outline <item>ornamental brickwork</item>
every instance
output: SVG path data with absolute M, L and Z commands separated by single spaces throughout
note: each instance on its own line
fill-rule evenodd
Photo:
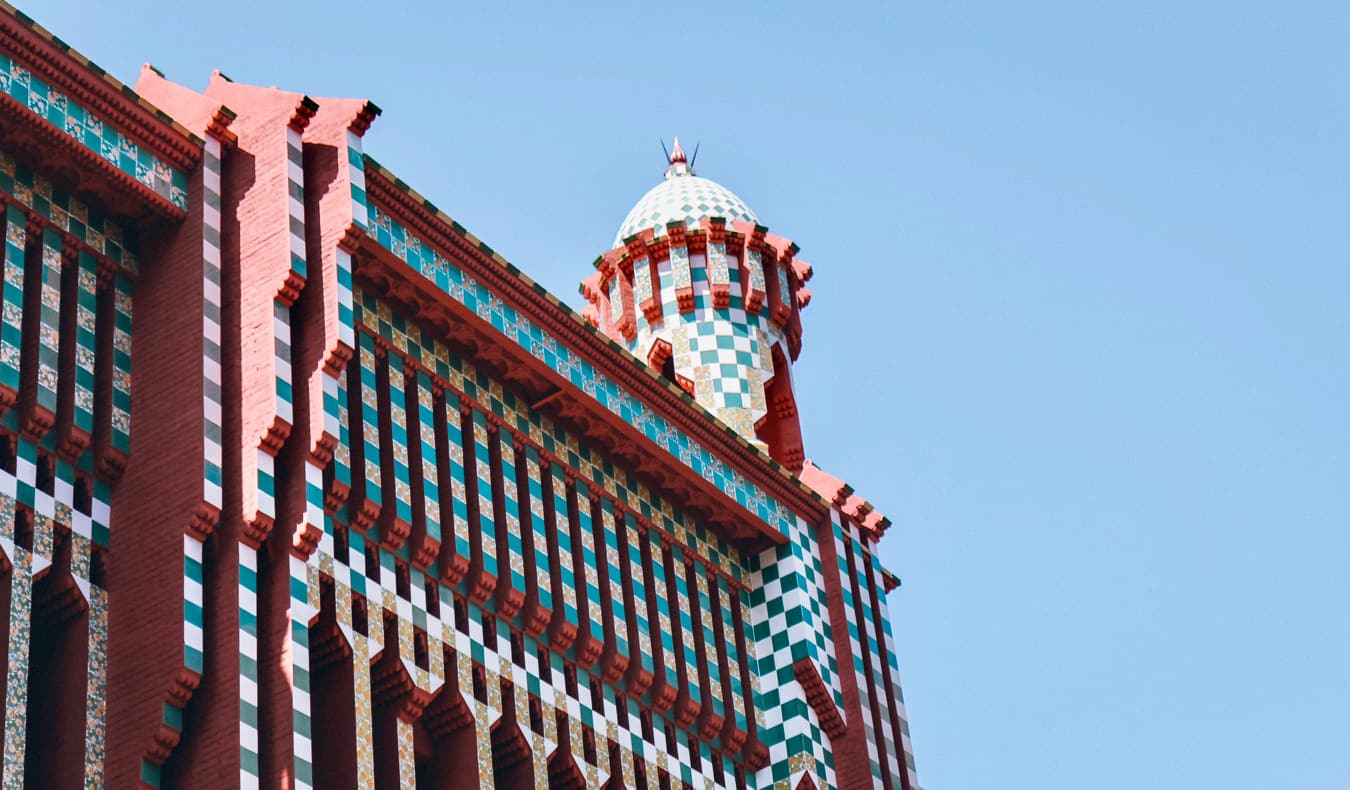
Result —
M 671 166 L 682 208 L 655 190 L 637 206 L 583 288 L 589 307 L 575 313 L 366 154 L 366 135 L 381 111 L 374 104 L 233 83 L 217 71 L 201 92 L 175 84 L 148 65 L 128 89 L 10 6 L 0 4 L 0 210 L 5 242 L 0 302 L 0 687 L 5 711 L 2 787 L 452 788 L 457 787 L 917 787 L 885 593 L 899 584 L 875 558 L 889 521 L 845 484 L 805 460 L 789 367 L 800 351 L 810 269 L 733 194 L 694 174 L 677 143 Z

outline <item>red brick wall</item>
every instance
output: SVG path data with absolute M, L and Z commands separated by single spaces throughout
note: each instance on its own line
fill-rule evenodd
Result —
M 141 254 L 142 272 L 134 290 L 131 449 L 126 475 L 113 492 L 108 583 L 110 594 L 106 773 L 109 787 L 133 787 L 140 777 L 140 760 L 162 720 L 162 706 L 183 664 L 183 536 L 202 500 L 203 459 L 202 320 L 202 226 L 199 212 L 177 227 L 147 234 Z M 200 169 L 190 177 L 189 205 L 201 206 L 202 174 Z

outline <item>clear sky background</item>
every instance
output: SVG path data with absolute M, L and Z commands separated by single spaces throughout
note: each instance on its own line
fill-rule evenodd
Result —
M 147 59 L 175 80 L 200 89 L 216 67 L 235 79 L 327 96 L 366 96 L 386 111 L 366 136 L 366 150 L 553 292 L 579 307 L 576 287 L 634 202 L 662 176 L 661 137 L 703 142 L 697 170 L 739 194 L 772 229 L 796 240 L 817 271 L 796 375 L 808 456 L 851 483 L 895 521 L 880 554 L 905 585 L 890 597 L 919 774 L 927 790 L 1350 788 L 1350 180 L 1350 3 L 1196 2 L 491 4 L 28 1 L 28 14 L 129 84 Z

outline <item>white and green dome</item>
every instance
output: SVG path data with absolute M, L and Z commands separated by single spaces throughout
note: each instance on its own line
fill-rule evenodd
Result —
M 743 221 L 759 222 L 757 216 L 739 197 L 718 183 L 695 175 L 687 162 L 677 138 L 664 181 L 646 193 L 630 211 L 619 229 L 614 244 L 615 248 L 621 246 L 624 239 L 648 229 L 655 229 L 658 235 L 664 234 L 666 223 L 682 219 L 687 225 L 696 226 L 703 218 L 722 217 L 728 222 Z

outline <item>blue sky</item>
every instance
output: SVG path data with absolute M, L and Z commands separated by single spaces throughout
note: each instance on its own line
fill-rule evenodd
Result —
M 736 191 L 772 229 L 796 240 L 817 271 L 796 375 L 808 456 L 850 482 L 895 521 L 881 555 L 906 584 L 890 597 L 920 777 L 927 790 L 1026 788 L 1350 788 L 1350 236 L 1349 139 L 1350 5 L 1288 2 L 545 4 L 102 3 L 40 0 L 22 9 L 129 84 L 147 59 L 173 79 L 200 89 L 216 67 L 238 80 L 326 95 L 369 97 L 386 111 L 366 136 L 366 150 L 547 287 L 577 305 L 576 285 L 633 203 L 661 177 L 660 137 L 702 142 L 698 171 Z

